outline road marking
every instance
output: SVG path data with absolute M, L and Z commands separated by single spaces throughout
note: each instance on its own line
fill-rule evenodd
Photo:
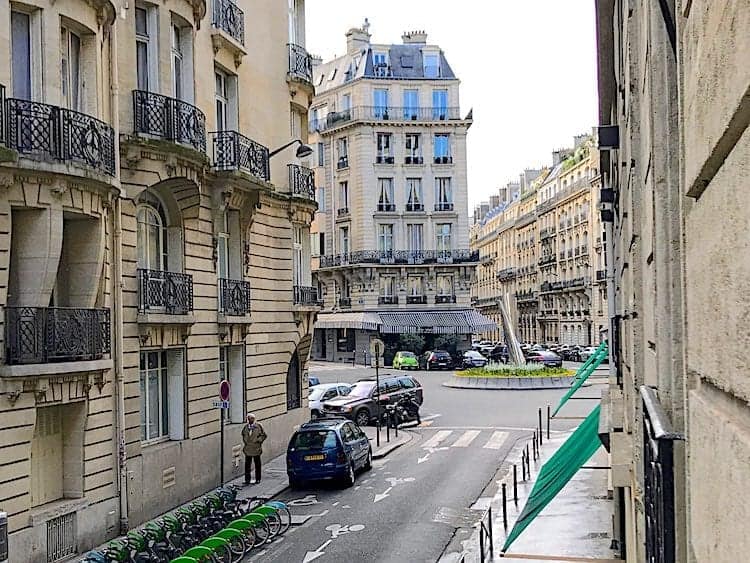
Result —
M 424 419 L 418 427 L 427 427 L 431 426 L 434 422 L 433 420 L 428 421 L 424 421 Z
M 376 494 L 373 502 L 376 503 L 384 499 L 389 496 L 389 492 L 393 489 L 393 486 L 389 486 L 383 493 Z
M 423 444 L 422 447 L 426 449 L 431 448 L 437 447 L 442 441 L 452 434 L 452 431 L 448 430 L 440 430 Z
M 431 415 L 430 415 L 422 417 L 421 418 L 422 421 L 429 421 L 433 420 L 442 416 L 441 414 L 433 414 Z
M 302 498 L 292 500 L 288 502 L 287 501 L 287 505 L 292 506 L 310 506 L 318 503 L 316 495 L 308 495 Z
M 314 551 L 307 551 L 303 560 L 303 563 L 308 563 L 324 555 L 324 549 L 334 540 L 329 539 Z
M 492 435 L 488 441 L 483 447 L 487 449 L 500 449 L 506 441 L 508 434 L 507 432 L 503 432 L 495 431 Z
M 463 435 L 450 447 L 468 447 L 472 442 L 481 432 L 480 430 L 470 430 L 463 433 Z

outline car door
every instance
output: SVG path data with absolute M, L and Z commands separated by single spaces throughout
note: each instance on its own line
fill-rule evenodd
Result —
M 347 456 L 356 469 L 358 461 L 358 452 L 356 446 L 356 439 L 352 429 L 351 423 L 347 423 L 342 426 L 340 431 L 341 437 Z
M 362 429 L 355 424 L 353 424 L 355 435 L 358 441 L 360 446 L 360 450 L 362 454 L 362 465 L 366 464 L 370 447 L 369 439 Z
M 348 440 L 350 449 L 350 455 L 353 461 L 355 468 L 360 468 L 363 464 L 363 454 L 361 441 L 356 427 L 357 426 L 350 422 L 345 424 L 342 430 L 345 440 Z

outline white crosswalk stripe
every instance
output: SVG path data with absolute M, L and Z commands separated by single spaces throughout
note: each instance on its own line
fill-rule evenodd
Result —
M 480 430 L 470 430 L 465 432 L 453 443 L 451 447 L 468 447 L 477 437 L 481 432 Z
M 487 449 L 496 449 L 494 450 L 501 449 L 507 438 L 508 434 L 507 432 L 495 431 L 487 442 L 483 447 Z
M 440 443 L 450 436 L 453 432 L 449 430 L 441 430 L 436 433 L 421 446 L 424 448 L 433 448 L 437 447 Z

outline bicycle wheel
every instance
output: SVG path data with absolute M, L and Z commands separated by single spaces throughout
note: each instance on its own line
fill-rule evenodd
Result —
M 248 550 L 247 545 L 243 536 L 239 535 L 227 540 L 229 543 L 228 547 L 232 555 L 231 563 L 239 563 L 243 558 L 245 554 Z
M 281 521 L 281 528 L 279 533 L 283 535 L 283 534 L 287 532 L 291 525 L 292 516 L 290 511 L 288 507 L 284 506 L 282 507 L 277 507 L 277 513 Z
M 266 516 L 266 521 L 268 525 L 270 535 L 269 540 L 271 540 L 278 536 L 281 532 L 282 523 L 277 511 L 274 512 Z
M 234 563 L 233 555 L 229 547 L 230 546 L 225 545 L 214 549 L 214 550 L 211 556 L 213 563 Z
M 253 528 L 254 528 L 255 540 L 253 547 L 258 547 L 263 545 L 272 539 L 268 523 L 266 519 L 263 519 L 255 524 Z

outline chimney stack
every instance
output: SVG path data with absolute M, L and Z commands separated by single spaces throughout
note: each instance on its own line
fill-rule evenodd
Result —
M 369 46 L 371 35 L 365 28 L 352 28 L 346 33 L 347 45 L 347 55 L 354 55 L 358 54 Z
M 413 31 L 405 32 L 402 36 L 403 44 L 408 44 L 425 45 L 427 42 L 427 33 L 423 30 L 421 31 Z

